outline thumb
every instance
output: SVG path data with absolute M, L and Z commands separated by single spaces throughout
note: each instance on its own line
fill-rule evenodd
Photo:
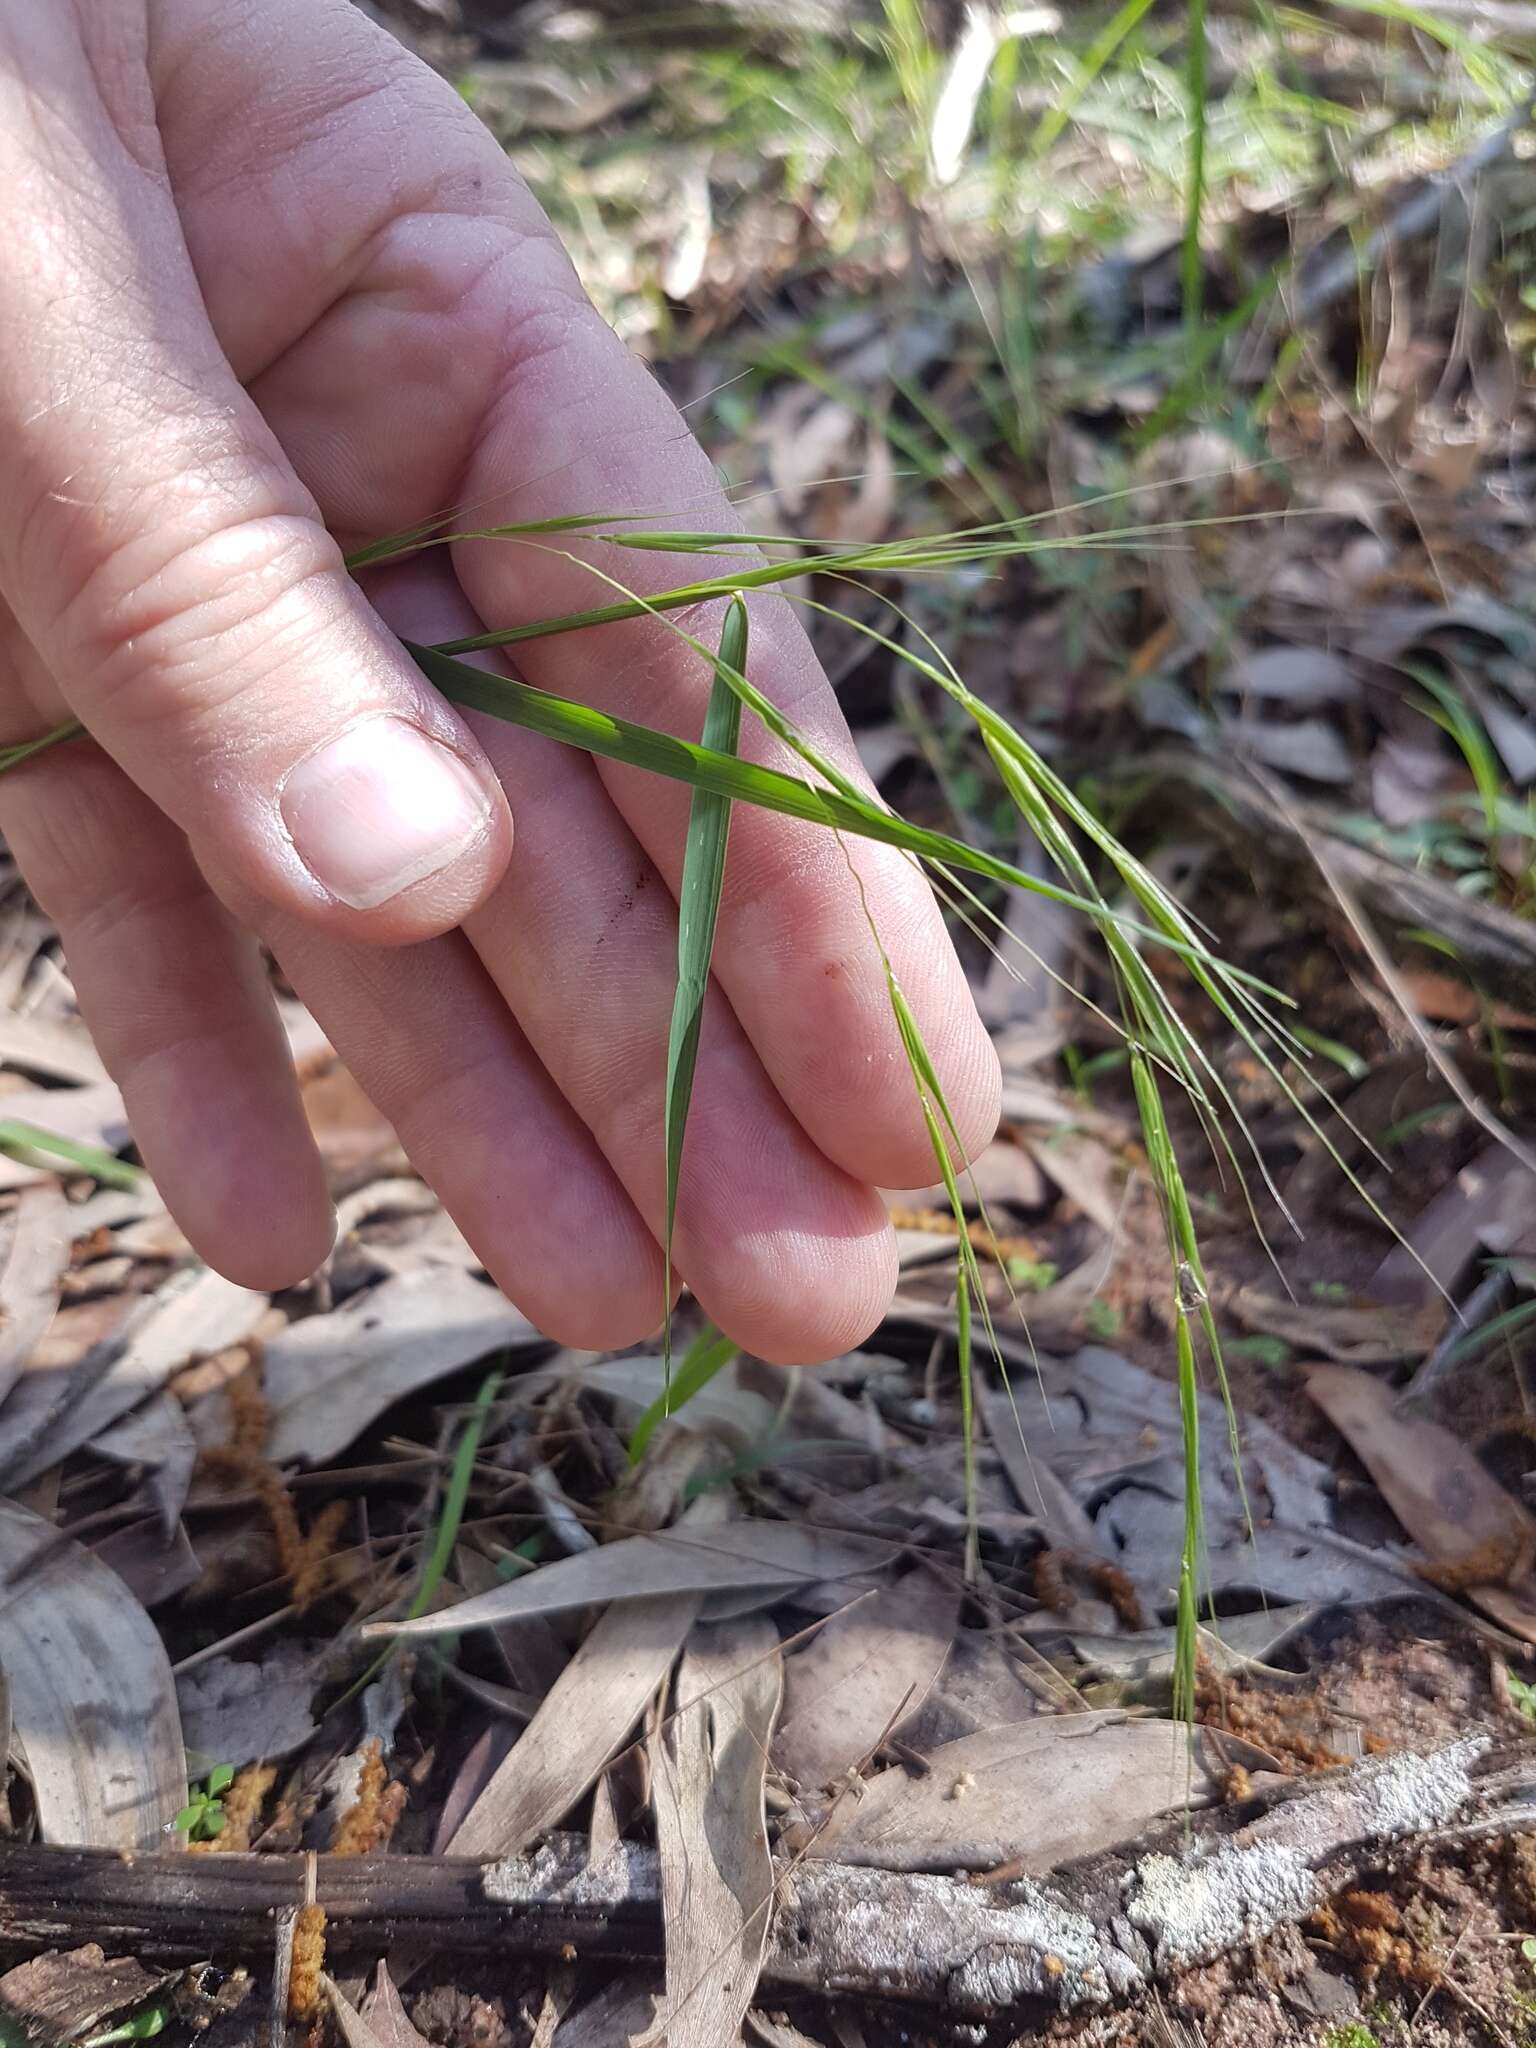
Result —
M 222 890 L 256 898 L 352 937 L 412 941 L 457 924 L 496 884 L 510 851 L 511 823 L 498 781 L 467 729 L 423 680 L 353 586 L 308 494 L 226 362 L 206 316 L 162 164 L 147 158 L 149 81 L 123 86 L 120 67 L 107 75 L 133 122 L 104 104 L 74 8 L 27 11 L 25 60 L 6 50 L 5 7 L 0 3 L 0 188 L 13 195 L 15 231 L 0 240 L 0 481 L 0 589 L 73 714 L 185 833 Z

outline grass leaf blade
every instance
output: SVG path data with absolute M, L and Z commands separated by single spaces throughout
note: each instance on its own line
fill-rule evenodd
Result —
M 427 679 L 448 698 L 564 744 L 788 816 L 898 847 L 924 858 L 978 873 L 1088 915 L 1104 915 L 1104 905 L 955 838 L 912 823 L 856 794 L 847 795 L 541 690 L 516 679 L 489 673 L 431 647 L 402 642 Z M 1205 957 L 1205 949 L 1181 933 L 1146 926 L 1109 913 L 1130 934 L 1186 956 Z M 1242 969 L 1223 969 L 1233 983 L 1249 983 L 1282 1001 L 1277 992 Z
M 40 1159 L 57 1170 L 59 1162 L 91 1176 L 103 1186 L 137 1190 L 144 1178 L 141 1169 L 97 1147 L 85 1144 L 19 1119 L 0 1119 L 0 1152 L 30 1164 Z
M 663 1351 L 666 1373 L 663 1413 L 671 1412 L 671 1291 L 672 1251 L 681 1162 L 721 896 L 731 814 L 730 797 L 695 786 L 691 801 L 678 903 L 678 973 L 668 1045 L 664 1119 L 666 1178 Z M 720 663 L 711 687 L 703 729 L 703 747 L 734 758 L 739 743 L 741 704 L 723 670 L 741 671 L 747 655 L 748 617 L 744 600 L 738 595 L 730 602 L 721 631 Z
M 706 1326 L 686 1352 L 669 1384 L 639 1417 L 629 1439 L 627 1450 L 631 1464 L 638 1463 L 660 1423 L 687 1403 L 738 1355 L 739 1346 L 712 1326 Z

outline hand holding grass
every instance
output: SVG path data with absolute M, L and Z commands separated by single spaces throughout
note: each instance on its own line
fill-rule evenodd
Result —
M 710 468 L 669 403 L 588 306 L 549 227 L 497 147 L 449 89 L 340 0 L 0 0 L 0 170 L 11 205 L 0 253 L 0 742 L 23 741 L 76 717 L 92 736 L 0 777 L 0 826 L 63 934 L 78 992 L 161 1190 L 203 1255 L 241 1281 L 269 1287 L 299 1279 L 327 1249 L 332 1220 L 255 945 L 265 940 L 503 1287 L 553 1336 L 592 1347 L 634 1340 L 658 1322 L 666 1198 L 662 1124 L 687 790 L 448 707 L 399 649 L 603 604 L 614 592 L 581 558 L 640 593 L 684 580 L 689 563 L 560 536 L 558 546 L 465 541 L 348 579 L 338 550 L 470 506 L 474 524 L 648 512 L 688 529 L 730 524 Z M 733 828 L 677 1211 L 675 1263 L 716 1321 L 748 1349 L 787 1360 L 825 1355 L 866 1335 L 887 1302 L 895 1263 L 877 1185 L 928 1184 L 936 1171 L 859 887 L 937 1063 L 963 1145 L 982 1143 L 995 1117 L 996 1069 L 925 883 L 900 854 L 740 805 Z M 711 668 L 665 620 L 643 619 L 525 642 L 518 667 L 534 684 L 693 738 L 701 731 Z M 753 598 L 751 679 L 851 774 L 858 765 L 833 698 L 786 603 Z M 744 752 L 792 766 L 750 719 Z M 719 610 L 678 622 L 713 645 Z

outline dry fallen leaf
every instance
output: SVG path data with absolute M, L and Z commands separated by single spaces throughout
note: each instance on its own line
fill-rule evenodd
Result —
M 80 1084 L 100 1083 L 107 1079 L 106 1070 L 87 1032 L 79 1022 L 68 1023 L 6 1009 L 0 1012 L 0 1064 L 58 1080 Z
M 1124 1199 L 1124 1173 L 1112 1150 L 1098 1140 L 1075 1131 L 1046 1134 L 1027 1133 L 1025 1142 L 1044 1175 L 1109 1238 L 1116 1235 Z
M 1367 1287 L 1370 1294 L 1388 1302 L 1444 1300 L 1440 1290 L 1452 1291 L 1478 1252 L 1500 1253 L 1513 1249 L 1536 1224 L 1536 1176 L 1499 1143 L 1485 1147 L 1436 1195 L 1402 1241 L 1389 1252 Z
M 916 1776 L 903 1765 L 892 1766 L 865 1782 L 858 1795 L 841 1797 L 805 1846 L 808 1857 L 910 1871 L 987 1870 L 1018 1861 L 1022 1874 L 1043 1873 L 1068 1860 L 1130 1840 L 1151 1820 L 1207 1801 L 1221 1778 L 1190 1753 L 1188 1729 L 1167 1720 L 1131 1720 L 1113 1712 L 1047 1718 L 980 1731 L 929 1752 L 926 1775 Z
M 1536 1017 L 1505 1003 L 1490 1002 L 1465 981 L 1450 975 L 1420 969 L 1398 968 L 1401 986 L 1419 1015 L 1433 1021 L 1464 1025 L 1487 1022 L 1499 1029 L 1525 1032 L 1536 1031 Z
M 513 1856 L 562 1819 L 617 1754 L 671 1668 L 699 1614 L 700 1593 L 688 1590 L 615 1602 L 607 1608 L 549 1690 L 514 1747 L 475 1800 L 445 1849 L 454 1856 Z M 680 1531 L 699 1537 L 717 1532 L 728 1510 L 719 1494 L 698 1499 L 684 1516 Z M 528 1575 L 534 1580 L 609 1553 L 591 1552 Z M 623 1542 L 608 1547 L 611 1554 L 631 1547 Z
M 25 1372 L 0 1412 L 0 1486 L 18 1487 L 97 1436 L 165 1383 L 190 1360 L 236 1343 L 252 1330 L 269 1305 L 266 1296 L 235 1285 L 210 1269 L 200 1268 L 172 1276 L 153 1297 L 136 1303 L 119 1337 L 111 1335 L 72 1366 Z
M 1040 1680 L 1030 1684 L 1020 1675 L 1025 1660 L 1010 1658 L 991 1631 L 957 1628 L 953 1646 L 940 1677 L 915 1715 L 903 1725 L 902 1740 L 907 1747 L 925 1755 L 941 1745 L 983 1730 L 1036 1719 L 1040 1711 Z M 1065 1678 L 1050 1688 L 1066 1710 L 1078 1704 Z
M 839 400 L 822 396 L 808 385 L 797 383 L 786 386 L 769 404 L 761 419 L 758 436 L 766 445 L 769 476 L 775 490 L 778 508 L 786 518 L 795 519 L 803 513 L 812 488 L 832 475 L 846 472 L 856 459 L 858 423 L 853 412 Z
M 678 1654 L 698 1614 L 699 1594 L 687 1592 L 614 1603 L 605 1610 L 446 1846 L 449 1856 L 514 1856 L 564 1818 L 621 1749 Z
M 1027 1209 L 1044 1207 L 1049 1196 L 1045 1178 L 1030 1151 L 1006 1138 L 999 1138 L 984 1149 L 970 1165 L 959 1183 L 962 1198 L 970 1208 L 973 1194 L 988 1209 L 1002 1202 Z M 948 1201 L 947 1191 L 941 1181 L 921 1191 L 893 1192 L 890 1199 L 902 1208 L 937 1209 Z
M 1316 645 L 1276 646 L 1239 654 L 1219 677 L 1219 689 L 1246 697 L 1281 702 L 1295 708 L 1359 701 L 1361 685 L 1353 668 L 1340 656 Z
M 928 1572 L 916 1571 L 835 1616 L 785 1662 L 785 1708 L 772 1747 L 776 1768 L 804 1788 L 827 1786 L 866 1760 L 887 1730 L 893 1733 L 922 1705 L 950 1653 L 959 1607 L 958 1589 Z
M 394 1128 L 387 1123 L 347 1068 L 337 1062 L 305 1078 L 301 1087 L 304 1108 L 323 1159 L 334 1172 L 345 1173 L 370 1164 L 399 1149 Z
M 489 1722 L 464 1757 L 445 1792 L 433 1834 L 432 1853 L 437 1856 L 447 1855 L 450 1843 L 477 1800 L 505 1761 L 521 1730 L 508 1718 L 496 1717 Z
M 379 1961 L 374 1982 L 360 2008 L 355 2008 L 334 1981 L 323 1971 L 319 1980 L 346 2048 L 431 2048 L 407 2017 L 385 1962 Z
M 784 1588 L 853 1576 L 889 1563 L 896 1547 L 888 1543 L 785 1522 L 745 1520 L 712 1527 L 696 1519 L 702 1500 L 674 1528 L 658 1534 L 628 1538 L 554 1562 L 509 1583 L 414 1620 L 372 1623 L 361 1631 L 367 1637 L 442 1635 L 536 1614 L 548 1614 L 609 1601 L 621 1602 L 661 1594 L 709 1594 L 761 1588 Z
M 104 1532 L 89 1545 L 95 1555 L 115 1573 L 141 1605 L 151 1611 L 194 1585 L 204 1574 L 204 1563 L 193 1548 L 184 1525 L 179 1522 L 168 1536 L 158 1517 L 146 1517 Z
M 72 1232 L 70 1213 L 57 1181 L 51 1178 L 21 1190 L 9 1222 L 9 1234 L 0 1275 L 0 1400 L 9 1392 L 50 1325 L 59 1302 L 61 1276 L 68 1262 Z
M 1263 723 L 1226 717 L 1220 721 L 1221 743 L 1241 755 L 1246 755 L 1279 772 L 1322 783 L 1348 785 L 1354 778 L 1354 760 L 1343 737 L 1332 724 L 1321 718 L 1311 717 L 1288 723 Z
M 408 2017 L 386 1963 L 382 1959 L 378 1964 L 373 1982 L 359 2009 L 360 2017 L 365 2021 L 381 2048 L 430 2048 Z
M 687 1429 L 713 1433 L 736 1448 L 765 1439 L 775 1423 L 777 1410 L 771 1402 L 741 1386 L 736 1364 L 731 1362 L 689 1399 L 681 1418 Z M 550 1375 L 551 1383 L 598 1393 L 612 1400 L 622 1425 L 630 1423 L 652 1405 L 665 1389 L 667 1368 L 662 1356 L 645 1354 L 625 1358 L 578 1362 Z M 523 1382 L 530 1390 L 540 1384 L 537 1370 Z
M 1324 1366 L 1309 1373 L 1306 1390 L 1360 1457 L 1399 1521 L 1443 1575 L 1442 1582 L 1463 1592 L 1496 1620 L 1528 1641 L 1536 1642 L 1536 1520 L 1461 1441 L 1442 1425 L 1402 1407 L 1386 1382 L 1346 1367 Z
M 180 1400 L 164 1388 L 93 1439 L 89 1447 L 94 1454 L 120 1466 L 143 1469 L 167 1537 L 175 1530 L 187 1497 L 199 1450 Z
M 465 1271 L 445 1266 L 405 1274 L 358 1294 L 334 1312 L 298 1320 L 265 1346 L 262 1386 L 272 1415 L 266 1452 L 274 1463 L 293 1461 L 315 1464 L 342 1452 L 392 1403 L 441 1377 L 511 1345 L 542 1342 L 535 1328 L 495 1289 Z M 215 1426 L 198 1411 L 199 1430 Z
M 52 1843 L 123 1849 L 164 1848 L 164 1831 L 185 1800 L 187 1778 L 174 1679 L 159 1633 L 119 1579 L 92 1553 L 16 1502 L 0 1501 L 0 1666 L 9 1690 L 15 1742 L 25 1754 L 43 1840 Z
M 995 1387 L 978 1376 L 975 1392 L 979 1414 L 1010 1483 L 1024 1510 L 1039 1520 L 1048 1545 L 1093 1556 L 1109 1556 L 1087 1514 L 1048 1463 L 1044 1445 L 1031 1446 L 1009 1387 Z
M 301 1748 L 315 1732 L 316 1723 L 309 1706 L 324 1677 L 325 1646 L 279 1637 L 249 1661 L 226 1655 L 212 1657 L 182 1675 L 177 1683 L 184 1738 L 189 1755 L 207 1766 L 218 1762 L 238 1769 L 247 1763 L 281 1758 Z M 191 1774 L 203 1775 L 194 1760 Z
M 714 2048 L 737 2039 L 756 1988 L 771 1919 L 774 1879 L 764 1807 L 765 1766 L 783 1681 L 777 1631 L 768 1622 L 750 1619 L 694 1631 L 678 1673 L 674 1714 L 653 1733 L 650 1748 L 666 1948 L 666 2001 L 652 2039 L 671 2048 Z
M 1375 1302 L 1339 1303 L 1285 1299 L 1249 1285 L 1234 1291 L 1227 1304 L 1230 1313 L 1244 1329 L 1274 1336 L 1297 1347 L 1303 1353 L 1347 1365 L 1389 1364 L 1424 1356 L 1434 1346 L 1445 1324 L 1446 1310 L 1443 1299 L 1387 1305 Z
M 652 1971 L 636 1971 L 615 1979 L 583 2006 L 563 2019 L 554 2036 L 554 2048 L 635 2048 L 650 2031 L 657 2005 Z

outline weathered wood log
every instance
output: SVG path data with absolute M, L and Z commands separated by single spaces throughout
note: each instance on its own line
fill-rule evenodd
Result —
M 1300 1918 L 1365 1869 L 1439 1839 L 1536 1828 L 1536 1758 L 1475 1778 L 1486 1738 L 1469 1738 L 1430 1755 L 1382 1757 L 1328 1777 L 1271 1787 L 1242 1827 L 1229 1809 L 1169 1823 L 1158 1838 L 1042 1877 L 992 1884 L 781 1859 L 765 1979 L 804 1990 L 917 2000 L 968 2016 L 1039 2001 L 1067 2011 L 1143 1994 L 1188 1968 Z M 332 1954 L 385 1953 L 395 1942 L 445 1955 L 495 1951 L 639 1960 L 660 1957 L 662 1937 L 655 1852 L 626 1844 L 592 1868 L 583 1837 L 563 1836 L 529 1856 L 487 1863 L 420 1858 L 149 1854 L 29 1847 L 0 1852 L 0 1944 L 11 1950 L 94 1941 L 131 1954 L 224 1960 L 270 1954 L 277 1915 L 305 1901 L 307 1881 L 325 1912 Z

